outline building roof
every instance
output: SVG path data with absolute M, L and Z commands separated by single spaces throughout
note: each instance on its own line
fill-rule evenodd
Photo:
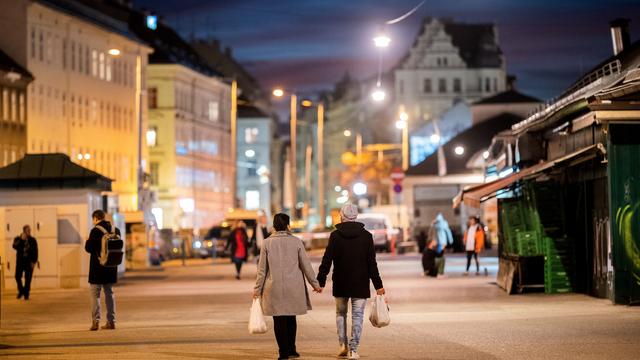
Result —
M 18 73 L 27 78 L 33 79 L 32 74 L 27 70 L 21 66 L 14 60 L 0 49 L 0 70 L 7 72 L 14 72 Z
M 270 116 L 258 108 L 252 105 L 238 105 L 238 118 L 270 118 Z
M 149 55 L 149 64 L 179 64 L 187 67 L 197 72 L 210 76 L 222 76 L 221 74 L 209 66 L 192 47 L 173 30 L 170 26 L 166 25 L 161 21 L 158 21 L 156 30 L 149 29 L 146 25 L 146 14 L 136 10 L 130 9 L 129 26 L 136 35 L 148 43 L 154 49 L 153 53 Z
M 503 113 L 478 124 L 477 124 L 459 134 L 442 146 L 446 162 L 447 174 L 459 174 L 468 173 L 467 162 L 476 154 L 480 151 L 489 147 L 492 137 L 502 131 L 510 128 L 510 126 L 519 121 L 521 117 L 508 113 Z M 406 173 L 409 176 L 438 176 L 438 152 L 435 152 L 418 164 L 409 168 Z M 453 150 L 458 146 L 464 146 L 464 151 L 463 155 L 456 155 Z
M 118 13 L 124 9 L 124 6 L 115 7 L 111 2 L 96 0 L 35 0 L 43 5 L 68 14 L 94 24 L 105 29 L 105 30 L 119 34 L 132 40 L 138 42 L 142 42 L 135 34 L 130 31 L 127 22 L 120 17 Z
M 443 19 L 445 30 L 452 38 L 452 42 L 459 50 L 460 55 L 469 68 L 498 67 L 502 66 L 502 51 L 498 44 L 494 24 L 478 24 L 456 23 L 449 19 Z
M 444 29 L 447 34 L 451 36 L 451 40 L 454 46 L 458 48 L 459 54 L 465 62 L 468 68 L 492 68 L 501 67 L 503 63 L 502 51 L 498 43 L 497 32 L 494 24 L 486 23 L 471 24 L 454 22 L 451 18 L 441 18 L 425 17 L 420 28 L 420 30 L 413 43 L 412 48 L 416 46 L 419 40 L 424 34 L 426 30 L 426 25 L 434 21 L 439 21 L 444 25 Z M 401 65 L 409 56 L 410 52 L 408 52 L 400 61 Z
M 536 98 L 519 92 L 516 90 L 509 90 L 481 99 L 475 102 L 474 105 L 491 104 L 498 104 L 521 103 L 540 103 L 543 101 Z
M 20 160 L 4 167 L 0 169 L 0 189 L 13 189 L 17 190 L 26 189 L 93 189 L 103 191 L 111 191 L 111 186 L 112 180 L 100 174 L 76 164 L 72 162 L 67 155 L 59 153 L 52 154 L 28 154 Z

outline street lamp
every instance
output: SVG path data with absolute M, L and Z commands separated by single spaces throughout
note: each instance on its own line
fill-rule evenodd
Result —
M 439 144 L 440 140 L 440 136 L 436 133 L 435 133 L 430 136 L 430 141 L 434 144 Z
M 409 145 L 408 132 L 409 124 L 408 126 L 409 116 L 405 111 L 403 105 L 400 105 L 399 118 L 396 122 L 396 128 L 402 131 L 402 169 L 406 171 L 409 166 Z
M 353 193 L 358 196 L 362 196 L 366 194 L 367 192 L 367 185 L 361 182 L 358 182 L 353 185 Z
M 372 92 L 371 96 L 373 100 L 377 102 L 381 102 L 385 100 L 386 96 L 386 94 L 384 90 L 379 86 L 377 86 L 375 90 Z
M 391 41 L 391 40 L 387 35 L 383 34 L 380 34 L 373 38 L 374 44 L 375 46 L 380 48 L 384 48 L 388 47 Z
M 454 150 L 455 154 L 459 156 L 463 155 L 465 151 L 464 147 L 459 145 L 454 148 Z
M 346 137 L 350 137 L 352 134 L 351 130 L 347 129 L 345 131 L 344 129 L 343 135 Z
M 277 88 L 272 91 L 273 95 L 277 97 L 281 97 L 284 96 L 284 90 L 280 88 Z

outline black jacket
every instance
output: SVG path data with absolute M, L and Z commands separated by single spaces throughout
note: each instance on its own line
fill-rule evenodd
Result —
M 117 267 L 105 267 L 100 264 L 99 257 L 102 246 L 102 238 L 104 233 L 95 227 L 91 230 L 89 238 L 85 244 L 85 251 L 91 255 L 90 260 L 90 265 L 88 282 L 92 284 L 112 284 L 117 282 Z M 110 222 L 106 221 L 102 221 L 96 225 L 99 225 L 109 232 L 112 230 L 112 226 Z M 120 235 L 120 231 L 116 228 L 115 230 L 116 234 Z
M 333 231 L 330 236 L 329 243 L 324 254 L 317 278 L 321 287 L 325 287 L 327 276 L 332 264 L 334 266 L 332 278 L 333 282 L 333 297 L 370 298 L 369 280 L 373 283 L 375 289 L 384 288 L 378 269 L 372 235 L 364 228 L 364 224 L 357 222 L 344 222 L 336 225 L 337 230 Z
M 237 228 L 231 231 L 227 239 L 227 243 L 224 250 L 230 250 L 229 254 L 232 261 L 236 260 L 237 261 L 246 261 L 250 251 L 249 246 L 249 241 L 247 231 L 243 228 Z M 242 240 L 244 244 L 245 248 L 245 258 L 236 258 L 235 255 L 237 249 L 236 234 L 237 230 L 242 232 Z
M 24 264 L 35 263 L 38 261 L 38 245 L 36 239 L 30 236 L 26 240 L 22 240 L 20 236 L 19 236 L 14 239 L 13 243 L 13 247 L 16 251 L 16 263 Z

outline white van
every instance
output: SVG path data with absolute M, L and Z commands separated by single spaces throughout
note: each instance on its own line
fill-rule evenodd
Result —
M 391 244 L 395 231 L 388 216 L 384 214 L 374 213 L 362 213 L 358 215 L 357 221 L 362 223 L 365 225 L 365 229 L 369 231 L 373 237 L 374 247 L 378 250 L 383 250 L 387 252 L 391 252 Z

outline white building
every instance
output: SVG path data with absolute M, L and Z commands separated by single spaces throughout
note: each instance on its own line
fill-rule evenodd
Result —
M 271 177 L 272 172 L 271 165 L 271 148 L 273 137 L 273 122 L 270 116 L 255 107 L 247 105 L 241 105 L 238 109 L 237 156 L 237 191 L 236 196 L 239 201 L 240 207 L 250 210 L 262 210 L 269 214 L 271 213 L 271 188 L 272 184 Z
M 114 179 L 113 191 L 119 195 L 119 207 L 122 212 L 138 211 L 138 174 L 139 158 L 146 159 L 146 154 L 138 154 L 140 130 L 146 128 L 145 93 L 144 74 L 150 49 L 129 33 L 127 23 L 106 15 L 78 1 L 66 0 L 0 0 L 3 19 L 0 23 L 0 47 L 36 78 L 29 86 L 27 120 L 27 153 L 64 153 L 83 166 Z
M 395 70 L 395 100 L 398 108 L 403 107 L 408 114 L 412 129 L 419 128 L 428 122 L 439 118 L 457 102 L 471 103 L 485 97 L 504 91 L 506 87 L 506 75 L 505 64 L 499 44 L 499 39 L 496 26 L 492 24 L 474 24 L 458 23 L 448 19 L 426 18 L 412 47 Z M 428 141 L 430 134 L 423 135 L 421 139 L 411 139 L 417 144 Z M 412 159 L 411 164 L 414 165 L 422 159 Z

